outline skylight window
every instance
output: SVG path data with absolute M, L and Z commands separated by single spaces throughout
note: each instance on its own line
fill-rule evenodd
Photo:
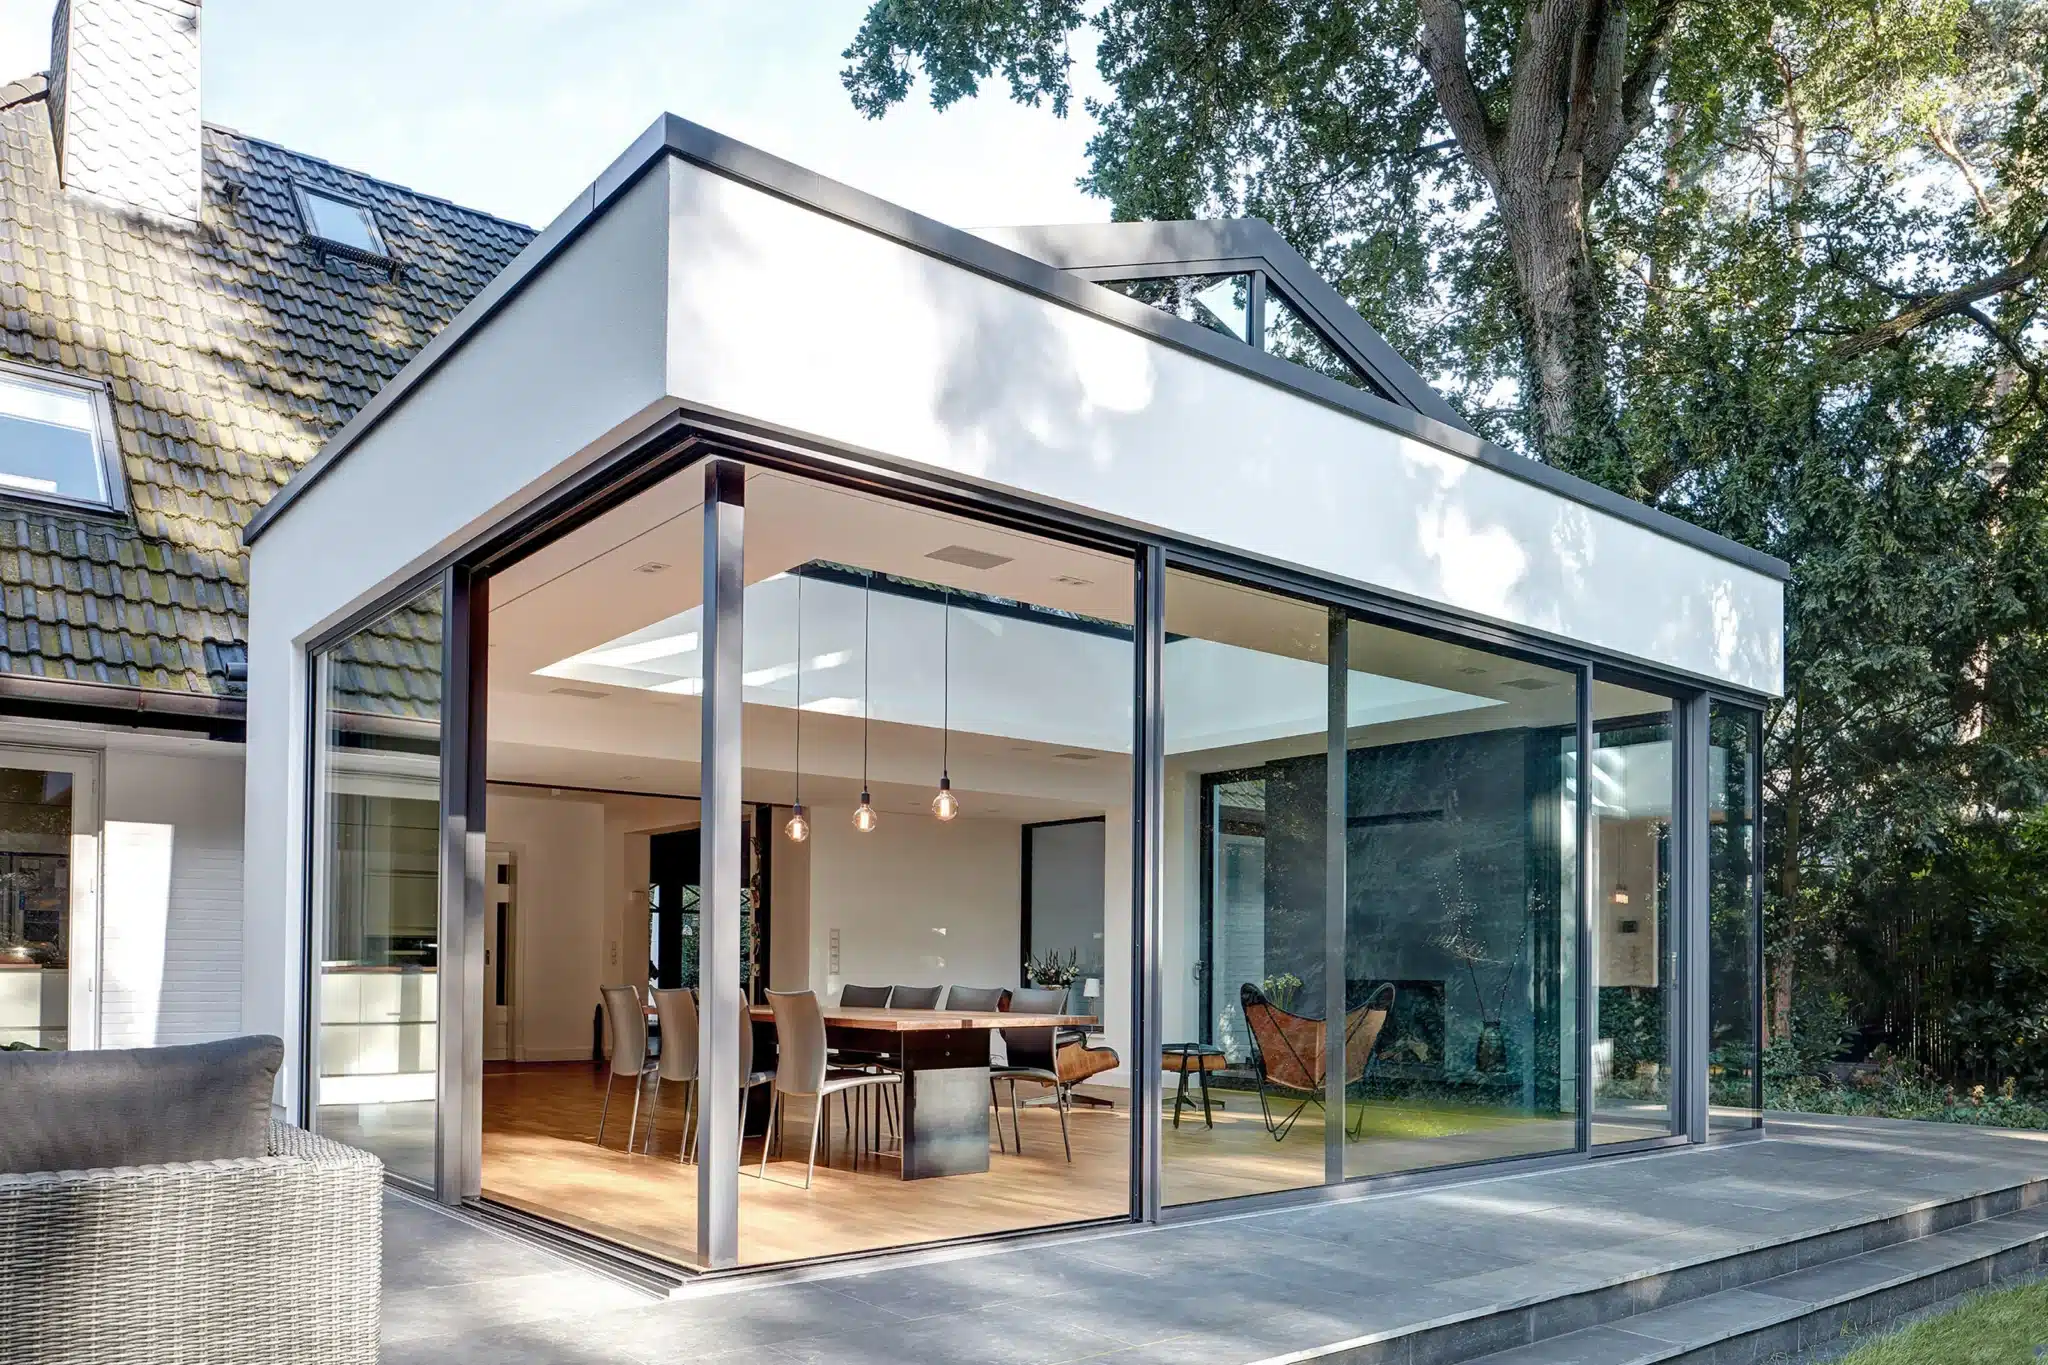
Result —
M 1242 274 L 1202 276 L 1181 276 L 1099 281 L 1105 287 L 1244 343 L 1250 340 L 1250 316 L 1251 276 Z
M 373 213 L 367 205 L 300 185 L 296 189 L 306 232 L 323 242 L 361 255 L 386 258 L 388 254 Z
M 116 501 L 107 452 L 109 424 L 102 420 L 102 400 L 95 390 L 54 377 L 46 378 L 11 368 L 0 368 L 0 495 L 26 495 L 108 506 Z

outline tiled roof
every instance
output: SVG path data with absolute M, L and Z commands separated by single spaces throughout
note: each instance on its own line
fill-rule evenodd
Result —
M 245 648 L 249 576 L 239 531 L 258 508 L 526 244 L 532 231 L 221 128 L 204 129 L 205 206 L 196 232 L 63 192 L 59 182 L 42 78 L 0 86 L 0 357 L 107 383 L 132 510 L 124 515 L 80 513 L 0 494 L 0 679 L 66 680 L 237 702 L 245 686 L 228 673 Z M 300 228 L 294 181 L 370 203 L 397 269 L 325 256 Z M 392 677 L 393 696 L 418 696 L 432 682 Z

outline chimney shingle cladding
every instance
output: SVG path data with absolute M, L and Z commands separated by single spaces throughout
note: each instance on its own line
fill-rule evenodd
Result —
M 219 646 L 245 645 L 248 573 L 239 531 L 262 504 L 528 242 L 530 230 L 212 126 L 204 130 L 205 198 L 200 226 L 185 230 L 61 190 L 47 105 L 34 86 L 0 87 L 0 357 L 107 383 L 132 511 L 125 516 L 81 514 L 0 496 L 0 673 L 106 683 L 222 698 L 241 694 L 244 684 L 227 679 Z M 372 204 L 400 273 L 326 260 L 300 229 L 292 182 L 339 191 Z M 392 676 L 397 696 L 419 696 L 431 681 Z

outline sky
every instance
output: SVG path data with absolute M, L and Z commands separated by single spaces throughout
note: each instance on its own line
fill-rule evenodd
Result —
M 346 5 L 273 0 L 204 0 L 202 100 L 205 119 L 390 181 L 536 226 L 546 223 L 662 112 L 672 112 L 896 203 L 958 226 L 1105 220 L 1108 206 L 1076 189 L 1092 125 L 1077 98 L 1066 120 L 1010 102 L 1005 85 L 941 115 L 931 110 L 922 87 L 885 119 L 871 122 L 854 111 L 839 80 L 841 57 L 866 9 L 866 0 L 358 0 Z M 52 0 L 0 0 L 0 82 L 47 68 Z M 1090 51 L 1076 45 L 1076 94 L 1098 90 Z

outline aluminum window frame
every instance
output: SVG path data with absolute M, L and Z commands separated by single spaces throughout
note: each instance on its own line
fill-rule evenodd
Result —
M 576 475 L 457 545 L 429 567 L 380 592 L 300 645 L 309 666 L 334 644 L 456 573 L 486 577 L 692 465 L 730 462 L 872 495 L 1127 558 L 1133 563 L 1132 1047 L 1137 1058 L 1156 1050 L 1159 1038 L 1163 856 L 1163 676 L 1165 575 L 1170 567 L 1271 592 L 1369 623 L 1570 672 L 1578 691 L 1577 893 L 1578 1143 L 1574 1150 L 1349 1179 L 1292 1190 L 1161 1207 L 1162 1076 L 1155 1067 L 1133 1067 L 1129 1215 L 1110 1224 L 1199 1221 L 1249 1210 L 1354 1199 L 1391 1190 L 1459 1183 L 1478 1172 L 1505 1175 L 1696 1142 L 1687 1132 L 1595 1148 L 1590 1144 L 1591 1088 L 1588 975 L 1592 913 L 1590 763 L 1594 678 L 1623 682 L 1704 708 L 1709 697 L 1761 713 L 1770 698 L 1598 648 L 1233 551 L 899 464 L 879 455 L 715 414 L 678 409 L 602 454 Z M 567 1245 L 614 1260 L 631 1276 L 682 1283 L 731 1274 L 773 1277 L 813 1262 L 687 1269 L 593 1242 L 588 1235 L 480 1201 L 480 1129 L 451 1149 L 458 1154 L 441 1169 L 435 1197 L 559 1237 Z M 451 787 L 443 784 L 443 865 L 465 869 L 459 904 L 482 903 L 482 859 L 469 859 L 466 840 L 484 846 L 482 820 L 450 820 Z M 1024 1237 L 1065 1235 L 1105 1220 L 1095 1218 L 1022 1231 L 822 1258 L 829 1261 L 946 1253 Z M 312 892 L 318 810 L 311 800 L 317 767 L 310 752 L 306 776 L 306 952 L 313 951 Z M 444 616 L 444 740 L 456 728 L 449 710 L 477 705 L 446 670 L 464 623 Z M 464 1012 L 440 1024 L 463 1033 L 462 1048 L 480 1057 L 482 1021 Z M 308 666 L 306 737 L 318 747 L 318 668 Z M 461 1114 L 480 1116 L 480 1077 L 465 1065 Z M 464 969 L 481 970 L 480 939 L 463 943 Z M 1705 833 L 1678 824 L 1678 858 Z M 301 1052 L 310 1060 L 318 1038 L 305 1026 Z M 1761 933 L 1756 973 L 1761 1011 Z M 318 985 L 307 971 L 302 995 Z M 1711 1135 L 1709 1142 L 1753 1134 Z M 468 743 L 481 752 L 480 729 Z

